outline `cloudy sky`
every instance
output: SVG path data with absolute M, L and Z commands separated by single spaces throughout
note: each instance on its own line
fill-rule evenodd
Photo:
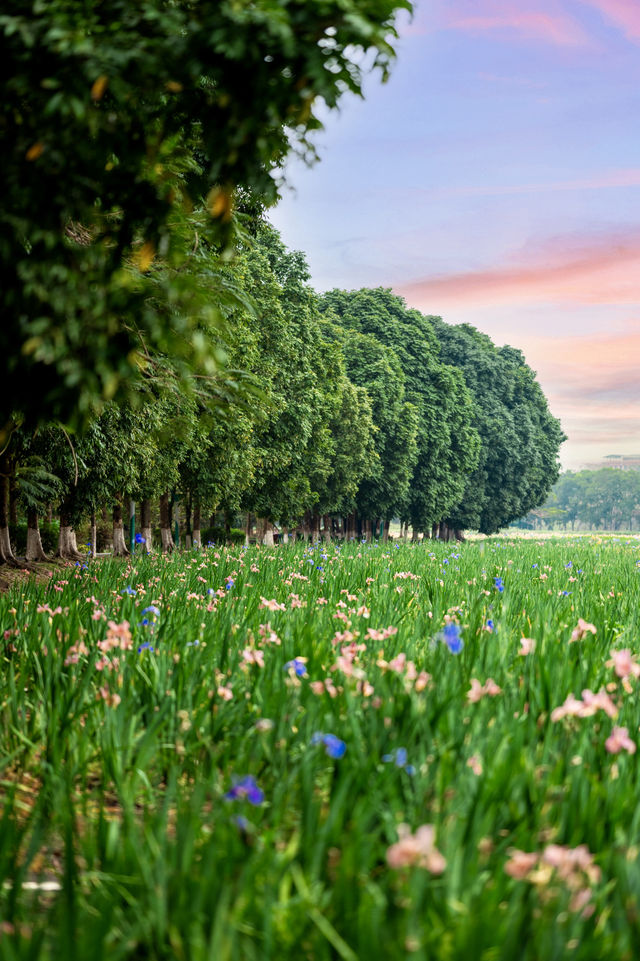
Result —
M 352 98 L 328 118 L 318 144 L 321 162 L 310 169 L 293 162 L 288 170 L 289 190 L 271 217 L 288 245 L 306 252 L 316 289 L 386 286 L 403 296 L 409 305 L 453 323 L 469 322 L 498 342 L 521 347 L 569 436 L 561 454 L 564 467 L 574 469 L 612 453 L 640 453 L 640 0 L 419 0 L 413 21 L 403 21 L 396 65 L 388 84 L 369 78 L 364 101 Z

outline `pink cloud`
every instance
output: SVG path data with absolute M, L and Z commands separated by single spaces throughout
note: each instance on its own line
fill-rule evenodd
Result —
M 578 21 L 565 13 L 557 0 L 529 0 L 530 9 L 523 9 L 517 0 L 429 0 L 427 4 L 418 4 L 414 17 L 410 22 L 401 24 L 401 33 L 405 36 L 423 36 L 445 29 L 476 33 L 499 32 L 516 35 L 525 40 L 541 41 L 562 46 L 583 46 L 589 43 L 588 37 Z
M 428 277 L 401 287 L 397 290 L 410 304 L 428 313 L 443 313 L 448 309 L 462 307 L 482 307 L 502 303 L 528 304 L 544 302 L 584 304 L 619 304 L 640 302 L 640 230 L 617 234 L 595 238 L 590 244 L 576 248 L 575 238 L 553 238 L 535 250 L 522 252 L 519 259 L 527 258 L 525 263 L 501 265 L 478 270 Z
M 558 12 L 551 13 L 545 10 L 526 10 L 518 9 L 515 3 L 500 3 L 490 5 L 488 10 L 466 16 L 452 17 L 447 24 L 449 28 L 473 32 L 504 31 L 514 32 L 526 40 L 542 41 L 564 46 L 581 46 L 588 42 L 587 36 L 577 21 Z
M 446 188 L 438 193 L 453 196 L 481 196 L 533 194 L 555 192 L 608 189 L 613 188 L 626 188 L 640 186 L 640 168 L 630 168 L 611 171 L 589 177 L 571 180 L 553 181 L 542 183 L 503 185 L 474 185 Z
M 582 0 L 582 2 L 596 8 L 604 17 L 617 25 L 630 39 L 640 41 L 640 5 L 637 0 Z
M 577 336 L 526 336 L 517 341 L 529 363 L 538 373 L 538 378 L 547 396 L 553 413 L 560 418 L 569 440 L 561 455 L 567 466 L 578 467 L 586 461 L 594 461 L 609 453 L 633 453 L 640 450 L 640 384 L 637 373 L 640 356 L 640 330 L 636 321 L 627 329 Z

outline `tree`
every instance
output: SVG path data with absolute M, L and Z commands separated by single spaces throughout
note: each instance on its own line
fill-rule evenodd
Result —
M 379 342 L 373 335 L 342 328 L 328 320 L 334 315 L 328 310 L 322 332 L 341 343 L 347 373 L 351 382 L 365 391 L 370 403 L 374 430 L 375 457 L 359 484 L 353 510 L 362 518 L 369 520 L 381 519 L 387 522 L 401 511 L 406 499 L 417 456 L 417 415 L 414 406 L 406 401 L 405 378 L 398 356 L 393 349 Z
M 494 533 L 544 502 L 559 473 L 558 452 L 565 438 L 558 420 L 551 415 L 544 394 L 520 351 L 510 347 L 497 348 L 488 336 L 467 325 L 452 326 L 435 317 L 432 322 L 439 341 L 442 360 L 460 369 L 474 402 L 474 425 L 481 439 L 479 462 L 467 479 L 461 495 L 448 511 L 447 523 L 455 527 L 476 529 L 484 533 Z
M 389 290 L 380 288 L 374 290 L 342 291 L 334 289 L 321 298 L 321 308 L 338 318 L 338 323 L 347 329 L 370 335 L 397 355 L 406 383 L 406 400 L 414 407 L 417 420 L 417 454 L 406 499 L 401 509 L 401 516 L 410 521 L 415 531 L 429 531 L 432 525 L 445 517 L 450 507 L 459 499 L 467 476 L 477 465 L 479 446 L 478 434 L 472 425 L 472 402 L 461 373 L 439 360 L 439 348 L 430 319 L 407 307 L 404 301 Z M 396 418 L 396 430 L 402 430 L 409 416 L 407 411 Z
M 560 519 L 565 523 L 570 522 L 573 530 L 576 523 L 587 528 L 600 527 L 611 530 L 634 529 L 640 519 L 640 471 L 633 470 L 625 471 L 609 468 L 603 468 L 598 470 L 583 470 L 577 473 L 568 471 L 561 475 L 550 494 L 542 510 L 544 521 L 553 522 L 554 516 L 552 512 L 555 505 L 561 513 Z M 523 521 L 529 522 L 532 515 L 528 515 Z
M 2 432 L 13 429 L 12 409 L 34 422 L 51 419 L 78 425 L 109 398 L 134 397 L 149 351 L 165 353 L 181 361 L 180 373 L 188 385 L 193 368 L 212 375 L 221 360 L 201 328 L 221 323 L 219 314 L 198 297 L 188 269 L 204 231 L 219 248 L 231 243 L 234 189 L 242 185 L 268 202 L 277 198 L 276 171 L 292 148 L 311 158 L 310 133 L 319 128 L 321 103 L 333 108 L 346 90 L 361 95 L 364 63 L 386 76 L 393 58 L 394 16 L 399 9 L 412 9 L 408 0 L 319 0 L 241 3 L 181 0 L 105 0 L 98 4 L 79 4 L 64 0 L 5 0 L 0 17 L 0 50 L 5 68 L 0 144 L 3 158 L 4 200 L 0 214 L 0 261 L 5 309 L 0 334 L 0 351 L 5 360 Z M 205 209 L 194 217 L 191 212 L 206 194 Z

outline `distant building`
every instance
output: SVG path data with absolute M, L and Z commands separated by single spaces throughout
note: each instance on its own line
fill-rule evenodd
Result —
M 587 469 L 595 470 L 605 468 L 613 468 L 623 470 L 640 470 L 640 454 L 634 455 L 606 455 L 600 462 L 588 464 Z

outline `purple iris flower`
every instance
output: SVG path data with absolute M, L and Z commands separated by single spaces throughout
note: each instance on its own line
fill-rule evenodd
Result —
M 452 654 L 458 654 L 462 651 L 464 644 L 460 636 L 461 632 L 459 625 L 454 622 L 449 622 L 444 626 L 442 633 L 442 639 L 449 649 Z
M 262 804 L 264 800 L 264 793 L 258 786 L 255 779 L 251 774 L 238 779 L 234 779 L 234 783 L 232 787 L 224 796 L 224 800 L 234 800 L 246 798 L 250 804 L 256 806 Z
M 294 659 L 287 662 L 284 666 L 284 670 L 289 670 L 293 669 L 297 677 L 303 677 L 306 673 L 306 666 L 304 662 L 298 658 L 294 658 Z
M 408 775 L 413 776 L 415 773 L 415 768 L 413 765 L 407 764 L 408 756 L 406 748 L 400 747 L 391 753 L 383 755 L 382 760 L 386 763 L 393 762 L 396 767 L 404 769 Z
M 312 736 L 311 743 L 314 744 L 323 743 L 325 747 L 325 751 L 328 756 L 335 759 L 342 758 L 346 751 L 346 743 L 333 734 L 325 734 L 318 732 Z

